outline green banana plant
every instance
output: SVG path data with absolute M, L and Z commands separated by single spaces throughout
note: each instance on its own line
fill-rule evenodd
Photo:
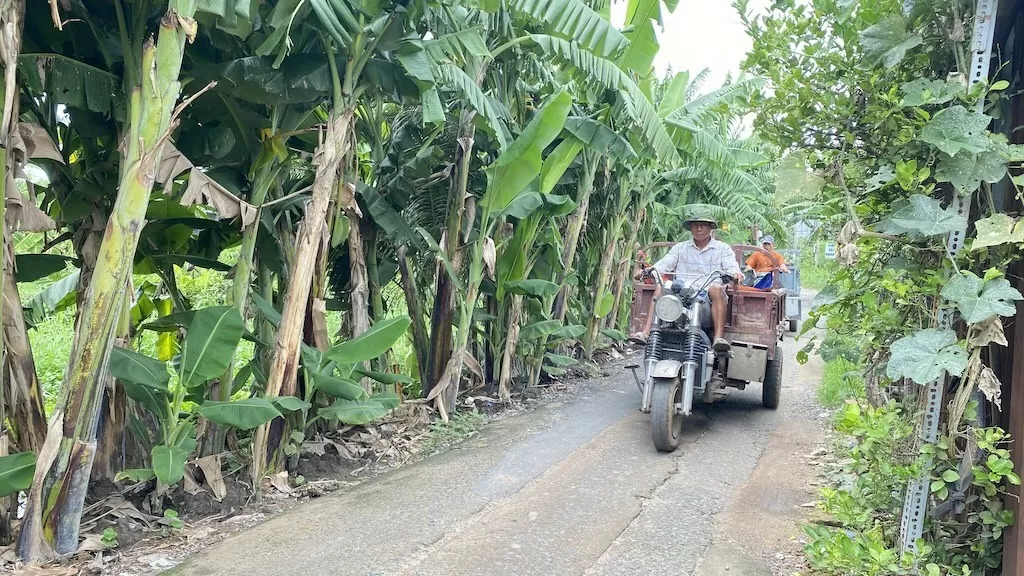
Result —
M 159 423 L 156 438 L 151 439 L 151 467 L 147 469 L 133 469 L 120 472 L 116 479 L 144 480 L 154 477 L 165 486 L 175 485 L 183 478 L 187 461 L 197 448 L 196 421 L 198 416 L 227 427 L 245 430 L 251 429 L 281 415 L 277 407 L 265 399 L 256 397 L 232 401 L 207 400 L 207 391 L 212 381 L 221 377 L 230 364 L 244 331 L 243 319 L 237 309 L 229 306 L 220 306 L 177 315 L 175 320 L 188 330 L 178 358 L 173 382 L 168 368 L 170 364 L 121 347 L 112 349 L 109 367 L 111 374 L 120 382 L 128 396 L 149 410 Z M 184 407 L 186 400 L 198 405 L 196 411 L 186 411 Z
M 532 182 L 541 176 L 545 148 L 554 141 L 562 130 L 572 104 L 571 95 L 561 90 L 547 100 L 523 131 L 487 169 L 488 187 L 480 202 L 482 211 L 477 237 L 470 245 L 467 279 L 464 288 L 456 284 L 461 297 L 458 307 L 458 323 L 451 357 L 440 380 L 431 390 L 426 398 L 435 400 L 443 419 L 454 409 L 462 374 L 473 315 L 485 271 L 494 278 L 496 254 L 492 233 L 502 213 L 520 199 Z M 445 254 L 437 247 L 438 257 L 444 260 L 454 283 L 459 282 Z M 431 237 L 432 246 L 437 246 Z

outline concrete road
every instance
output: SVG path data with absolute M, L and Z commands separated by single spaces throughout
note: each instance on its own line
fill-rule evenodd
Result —
M 798 366 L 793 357 L 798 346 L 786 335 L 782 407 L 776 412 L 760 407 L 760 384 L 732 393 L 725 402 L 703 408 L 685 423 L 685 441 L 674 454 L 657 453 L 652 444 L 648 416 L 638 412 L 639 394 L 629 373 L 619 364 L 607 367 L 609 376 L 587 382 L 571 398 L 484 427 L 481 435 L 449 452 L 409 466 L 341 494 L 308 503 L 216 544 L 174 570 L 174 574 L 197 576 L 264 575 L 611 575 L 772 574 L 771 556 L 791 544 L 803 503 L 814 498 L 808 486 L 811 475 L 800 456 L 816 449 L 822 435 L 812 397 L 820 372 L 815 365 Z

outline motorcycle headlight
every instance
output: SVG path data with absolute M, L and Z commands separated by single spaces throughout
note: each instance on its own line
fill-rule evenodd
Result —
M 685 308 L 681 300 L 677 297 L 673 295 L 664 295 L 656 301 L 655 312 L 656 316 L 663 322 L 675 322 L 683 315 Z

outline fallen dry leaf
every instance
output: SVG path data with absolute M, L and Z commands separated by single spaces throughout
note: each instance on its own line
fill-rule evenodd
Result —
M 100 534 L 91 533 L 82 535 L 83 539 L 77 551 L 78 553 L 103 551 L 107 547 L 102 543 L 102 538 Z
M 221 459 L 219 454 L 198 458 L 195 463 L 202 471 L 204 475 L 206 485 L 211 491 L 215 500 L 220 501 L 226 496 L 227 490 L 222 471 Z
M 32 564 L 21 567 L 16 573 L 20 575 L 29 576 L 74 576 L 78 574 L 78 568 L 71 566 L 43 566 Z
M 289 484 L 287 471 L 283 471 L 281 472 L 270 476 L 270 484 L 279 491 L 284 494 L 290 494 L 294 491 Z
M 192 470 L 186 467 L 183 478 L 184 490 L 187 493 L 191 495 L 195 495 L 203 492 L 203 488 L 195 478 Z

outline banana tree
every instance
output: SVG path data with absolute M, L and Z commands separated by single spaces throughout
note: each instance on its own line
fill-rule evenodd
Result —
M 497 295 L 499 301 L 503 300 L 507 285 L 522 290 L 521 282 L 527 282 L 538 255 L 535 244 L 541 232 L 541 224 L 551 219 L 579 213 L 578 205 L 564 196 L 550 194 L 569 167 L 584 149 L 589 153 L 629 159 L 636 155 L 627 141 L 605 125 L 589 117 L 573 116 L 566 119 L 565 137 L 546 159 L 542 169 L 538 193 L 528 194 L 518 201 L 516 207 L 520 213 L 527 207 L 538 206 L 534 211 L 526 214 L 515 214 L 520 223 L 498 262 Z M 518 343 L 519 319 L 522 311 L 523 293 L 513 295 L 507 318 L 500 333 L 507 332 L 499 379 L 499 396 L 507 401 L 511 374 L 511 359 Z M 540 294 L 527 290 L 534 297 L 545 296 L 550 284 L 558 292 L 564 279 L 564 269 L 556 285 L 545 279 L 535 279 L 546 284 L 534 284 L 542 290 Z M 582 199 L 586 202 L 589 192 L 581 191 Z M 583 171 L 589 170 L 585 156 Z
M 146 39 L 139 55 L 138 77 L 142 85 L 134 86 L 129 100 L 128 123 L 118 195 L 99 250 L 94 280 L 85 299 L 68 370 L 67 382 L 37 467 L 18 543 L 18 556 L 24 559 L 43 558 L 73 552 L 78 546 L 79 524 L 95 451 L 97 418 L 99 413 L 103 382 L 114 333 L 113 321 L 123 301 L 139 235 L 165 142 L 170 136 L 181 85 L 178 81 L 185 43 L 196 34 L 194 0 L 170 0 L 155 41 Z
M 35 375 L 34 367 L 30 370 L 15 370 L 23 364 L 12 354 L 13 365 L 8 368 L 8 328 L 4 325 L 21 320 L 20 326 L 14 326 L 14 335 L 25 334 L 16 288 L 13 283 L 13 266 L 7 266 L 15 254 L 8 247 L 10 234 L 6 216 L 7 195 L 11 192 L 19 195 L 16 190 L 6 190 L 12 181 L 7 179 L 13 168 L 7 153 L 17 127 L 17 111 L 18 91 L 16 83 L 17 57 L 20 49 L 24 12 L 24 2 L 13 1 L 0 8 L 0 26 L 8 33 L 0 54 L 4 67 L 3 110 L 0 122 L 0 313 L 3 318 L 0 322 L 0 474 L 13 469 L 12 444 L 7 428 L 8 416 L 16 423 L 27 427 L 16 431 L 22 444 L 26 444 L 37 432 L 24 417 L 15 419 L 19 404 L 35 409 L 31 404 L 31 394 L 39 388 L 32 385 Z M 9 544 L 12 539 L 12 525 L 17 509 L 17 499 L 9 497 L 12 491 L 0 492 L 0 543 Z M 45 425 L 45 415 L 40 404 L 36 413 Z M 20 402 L 17 396 L 17 392 L 29 392 Z M 34 446 L 23 446 L 22 450 L 31 450 Z M 29 347 L 27 359 L 31 363 L 31 352 Z M 20 458 L 31 458 L 31 451 Z M 8 387 L 6 374 L 11 374 Z M 28 344 L 25 338 L 21 343 Z
M 434 399 L 444 419 L 454 408 L 466 356 L 472 320 L 485 270 L 494 278 L 496 253 L 492 235 L 502 213 L 527 190 L 531 183 L 542 175 L 545 148 L 561 133 L 573 101 L 568 92 L 562 91 L 550 98 L 508 148 L 487 168 L 488 187 L 480 202 L 481 210 L 476 238 L 471 242 L 466 281 L 464 288 L 456 284 L 460 296 L 458 310 L 458 323 L 452 355 L 441 378 L 428 394 L 427 399 Z M 460 282 L 447 257 L 436 243 L 430 238 L 453 283 Z
M 608 287 L 612 279 L 613 266 L 618 250 L 620 236 L 628 215 L 627 208 L 636 191 L 631 180 L 627 176 L 620 175 L 615 184 L 617 191 L 611 196 L 610 209 L 606 212 L 611 217 L 603 226 L 602 241 L 600 245 L 603 249 L 601 259 L 597 269 L 596 281 L 586 332 L 583 339 L 584 352 L 588 358 L 592 356 L 604 318 L 611 312 L 614 304 L 614 296 Z
M 323 38 L 331 88 L 327 126 L 315 157 L 316 172 L 312 193 L 296 238 L 294 259 L 289 270 L 289 283 L 282 310 L 282 319 L 275 338 L 273 359 L 268 374 L 265 395 L 269 398 L 295 395 L 302 333 L 311 292 L 316 313 L 326 285 L 326 240 L 333 236 L 347 236 L 352 274 L 350 295 L 352 336 L 356 337 L 369 329 L 369 295 L 361 220 L 362 214 L 356 199 L 356 172 L 344 179 L 344 169 L 353 164 L 354 136 L 353 124 L 360 99 L 378 84 L 363 76 L 370 67 L 378 78 L 381 72 L 375 59 L 382 55 L 389 61 L 393 53 L 408 74 L 418 81 L 426 109 L 437 110 L 440 106 L 423 48 L 413 39 L 405 39 L 406 12 L 402 7 L 378 5 L 369 10 L 359 2 L 310 0 L 316 23 L 328 34 Z M 282 465 L 282 442 L 288 435 L 283 421 L 273 426 L 262 426 L 257 430 L 253 446 L 252 474 L 256 485 L 265 468 L 276 469 Z M 283 32 L 275 33 L 285 47 L 295 20 L 282 23 Z M 335 208 L 334 218 L 328 218 L 332 203 Z M 339 70 L 337 60 L 345 62 L 344 70 Z M 394 75 L 397 71 L 393 67 L 387 71 Z

